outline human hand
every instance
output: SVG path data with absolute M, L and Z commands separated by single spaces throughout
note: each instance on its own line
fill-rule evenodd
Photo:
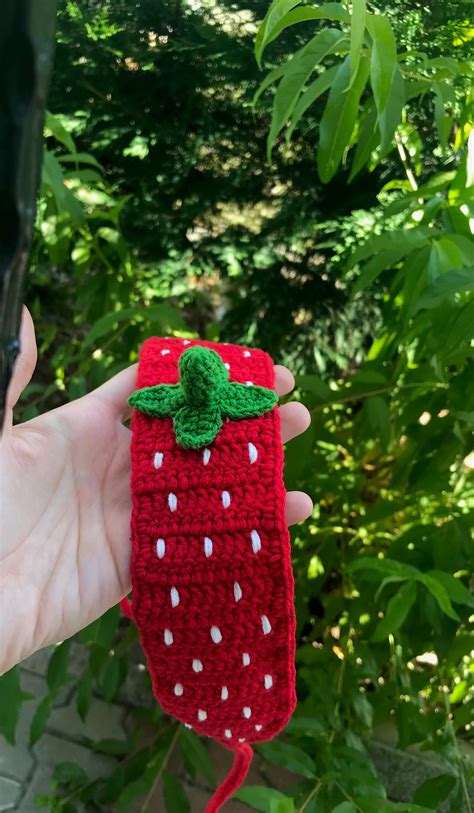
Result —
M 2 620 L 0 674 L 43 646 L 66 639 L 96 619 L 130 591 L 130 430 L 122 423 L 131 415 L 126 399 L 135 389 L 137 365 L 129 367 L 88 395 L 19 425 L 12 426 L 12 409 L 32 376 L 37 357 L 34 327 L 29 312 L 24 308 L 21 335 L 21 353 L 17 361 L 8 394 L 6 419 L 0 446 L 1 541 L 0 558 L 0 616 Z M 302 405 L 295 402 L 280 406 L 282 439 L 284 443 L 304 431 L 310 423 L 309 411 Z M 312 509 L 311 499 L 303 492 L 288 492 L 286 500 L 287 522 L 291 524 L 307 519 Z M 275 366 L 276 390 L 279 396 L 289 393 L 295 384 L 292 374 L 285 367 Z

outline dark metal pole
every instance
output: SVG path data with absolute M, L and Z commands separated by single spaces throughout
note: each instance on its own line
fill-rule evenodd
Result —
M 3 425 L 6 395 L 16 357 L 19 351 L 19 333 L 24 287 L 35 217 L 36 201 L 40 180 L 43 146 L 42 133 L 46 100 L 53 54 L 56 10 L 56 0 L 3 0 L 0 9 L 0 433 Z

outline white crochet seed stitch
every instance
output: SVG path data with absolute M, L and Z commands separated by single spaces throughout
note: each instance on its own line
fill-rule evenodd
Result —
M 227 370 L 229 371 L 230 369 L 230 364 L 226 362 L 224 365 Z
M 271 688 L 273 684 L 273 680 L 272 675 L 268 674 L 267 673 L 264 677 L 264 681 L 265 689 L 267 689 L 267 690 Z
M 247 350 L 246 350 L 243 352 L 243 356 L 246 357 L 250 357 L 251 355 L 251 353 Z
M 246 383 L 246 386 L 253 386 L 253 382 L 249 380 L 248 380 L 244 383 Z
M 192 663 L 192 667 L 195 672 L 198 673 L 202 671 L 203 671 L 203 666 L 202 662 L 198 659 L 193 659 Z
M 227 700 L 229 695 L 228 690 L 229 689 L 225 686 L 223 686 L 221 690 L 221 698 L 223 701 Z
M 199 721 L 203 722 L 204 721 L 207 719 L 207 715 L 206 711 L 199 709 L 198 712 L 198 717 Z
M 192 725 L 188 723 L 186 723 L 184 724 L 186 728 L 192 730 Z
M 179 605 L 180 601 L 180 596 L 178 591 L 174 585 L 171 589 L 170 594 L 171 604 L 173 608 L 177 607 Z
M 243 653 L 242 656 L 242 661 L 244 666 L 248 666 L 250 663 L 250 657 L 248 653 Z
M 170 354 L 171 351 L 168 349 L 165 349 L 161 350 L 161 355 L 164 356 L 168 354 Z
M 257 731 L 261 731 L 263 727 L 261 724 L 257 724 L 256 726 L 255 724 L 255 730 Z
M 164 632 L 164 640 L 165 644 L 169 646 L 173 644 L 173 634 L 170 629 L 165 629 Z
M 222 635 L 220 630 L 219 627 L 214 625 L 215 626 L 212 626 L 210 630 L 210 634 L 212 639 L 215 644 L 219 644 L 222 640 Z
M 258 458 L 258 453 L 257 449 L 253 443 L 249 442 L 248 445 L 248 451 L 250 462 L 251 464 L 255 463 Z
M 243 743 L 245 742 L 245 738 L 239 738 L 238 741 L 239 743 Z
M 249 719 L 251 717 L 252 711 L 250 707 L 244 707 L 243 710 L 243 716 L 247 719 Z
M 177 498 L 175 494 L 171 493 L 169 493 L 168 498 L 168 505 L 169 507 L 171 512 L 175 512 L 177 509 Z
M 164 557 L 166 549 L 166 544 L 164 539 L 163 538 L 159 538 L 156 543 L 156 549 L 158 558 L 161 559 Z
M 211 456 L 211 450 L 210 450 L 207 448 L 206 447 L 203 451 L 203 464 L 206 465 L 208 464 Z
M 187 345 L 190 344 L 190 340 L 185 339 L 184 341 L 183 339 L 183 345 Z
M 257 531 L 252 529 L 251 533 L 252 549 L 254 554 L 257 554 L 261 549 L 261 539 Z
M 236 602 L 238 602 L 242 597 L 242 590 L 239 583 L 236 580 L 234 583 L 234 597 Z
M 213 544 L 212 540 L 208 537 L 205 537 L 204 542 L 204 552 L 206 557 L 208 558 L 212 555 L 213 551 Z
M 225 733 L 225 737 L 229 739 L 232 737 L 232 731 L 230 729 L 226 729 L 224 733 Z
M 177 696 L 182 696 L 184 692 L 184 689 L 182 684 L 178 683 L 174 686 L 174 694 Z
M 154 456 L 154 469 L 158 469 L 162 466 L 163 462 L 164 455 L 160 452 L 156 452 Z
M 270 633 L 272 629 L 270 622 L 267 616 L 262 614 L 261 619 L 263 633 L 266 635 Z
M 231 502 L 231 498 L 229 492 L 227 491 L 223 491 L 221 496 L 222 502 L 222 504 L 224 508 L 228 508 L 229 507 Z

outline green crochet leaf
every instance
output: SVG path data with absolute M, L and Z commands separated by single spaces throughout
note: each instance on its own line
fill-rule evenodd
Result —
M 180 381 L 183 387 L 187 404 L 197 406 L 217 402 L 220 388 L 228 382 L 229 374 L 220 357 L 215 351 L 201 346 L 196 346 L 189 349 L 182 354 L 179 360 Z
M 234 382 L 230 383 L 228 371 L 217 352 L 200 346 L 193 346 L 183 353 L 179 360 L 180 383 L 173 385 L 159 385 L 138 390 L 129 399 L 129 404 L 139 411 L 158 418 L 172 417 L 176 442 L 185 448 L 199 449 L 212 443 L 215 439 L 222 426 L 223 418 L 235 420 L 257 417 L 271 410 L 277 402 L 277 396 L 272 390 L 257 386 L 248 386 Z
M 222 426 L 222 418 L 219 409 L 215 406 L 200 408 L 185 406 L 178 410 L 174 418 L 174 427 L 176 442 L 184 448 L 188 448 L 199 449 L 212 443 L 215 439 Z
M 236 420 L 247 418 L 257 417 L 271 410 L 277 402 L 277 396 L 272 390 L 254 385 L 245 385 L 237 383 L 230 383 L 221 389 L 220 396 L 220 404 L 223 416 Z
M 156 417 L 172 417 L 180 407 L 185 404 L 184 394 L 181 385 L 159 385 L 138 390 L 129 397 L 128 402 L 134 408 L 146 414 Z

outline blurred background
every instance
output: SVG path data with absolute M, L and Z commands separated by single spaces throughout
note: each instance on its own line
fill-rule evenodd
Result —
M 206 0 L 59 0 L 55 62 L 46 123 L 43 174 L 27 299 L 36 325 L 40 362 L 16 414 L 19 421 L 82 395 L 137 359 L 139 345 L 149 335 L 178 335 L 261 346 L 297 374 L 297 395 L 312 409 L 313 427 L 287 447 L 286 487 L 306 489 L 315 500 L 314 517 L 292 531 L 298 626 L 297 670 L 298 710 L 277 741 L 259 746 L 255 773 L 228 809 L 293 813 L 368 813 L 472 810 L 473 632 L 472 574 L 474 337 L 472 67 L 473 25 L 469 3 L 407 0 L 302 5 L 288 0 L 241 2 Z M 0 718 L 8 802 L 1 810 L 197 812 L 230 758 L 164 716 L 154 703 L 133 628 L 113 609 L 74 640 L 38 655 L 0 680 L 9 715 Z M 23 704 L 20 686 L 34 697 Z

